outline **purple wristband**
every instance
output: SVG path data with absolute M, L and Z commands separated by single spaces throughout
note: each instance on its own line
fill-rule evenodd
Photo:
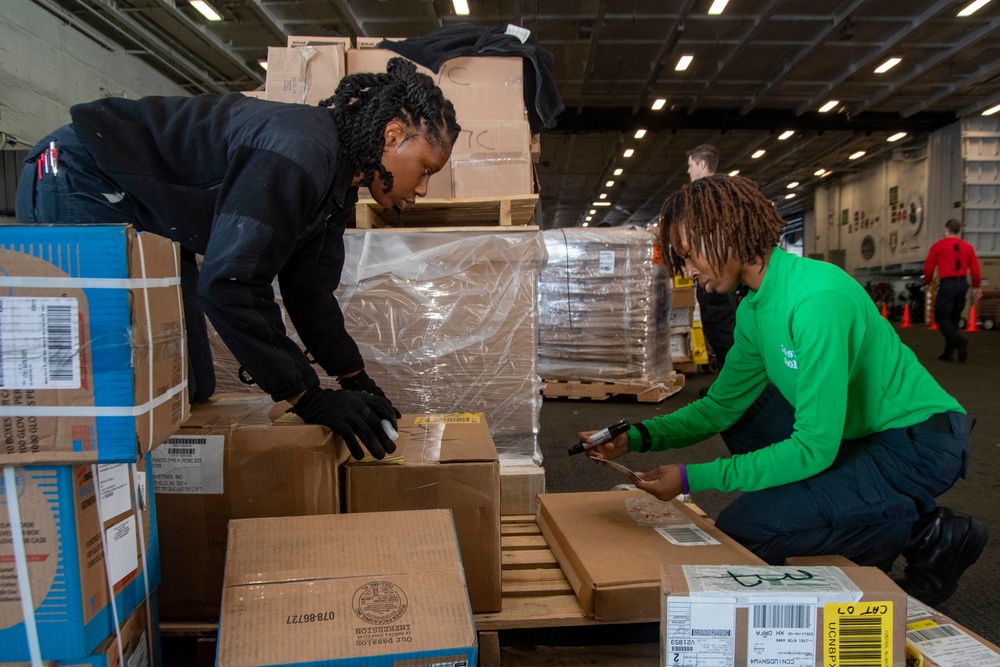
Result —
M 677 466 L 679 470 L 681 482 L 681 488 L 682 494 L 687 495 L 690 493 L 690 489 L 687 474 L 686 465 L 680 462 Z

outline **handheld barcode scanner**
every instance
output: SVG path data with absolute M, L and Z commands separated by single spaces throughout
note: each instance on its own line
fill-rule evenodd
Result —
M 630 428 L 630 424 L 626 419 L 621 421 L 591 435 L 588 443 L 579 442 L 568 448 L 568 455 L 573 455 L 585 452 L 609 441 L 621 434 L 626 432 Z

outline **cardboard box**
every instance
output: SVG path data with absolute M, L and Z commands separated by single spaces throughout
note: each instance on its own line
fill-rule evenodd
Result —
M 912 597 L 908 597 L 906 621 L 906 652 L 907 664 L 919 667 L 944 667 L 958 664 L 982 667 L 995 667 L 1000 664 L 1000 648 L 940 612 L 925 605 Z
M 444 62 L 437 73 L 417 64 L 417 71 L 431 76 L 441 89 L 445 97 L 454 104 L 459 125 L 464 125 L 467 121 L 480 120 L 520 121 L 525 119 L 525 111 L 523 87 L 523 59 L 519 57 L 491 57 L 470 56 L 450 59 Z M 388 60 L 399 55 L 387 49 L 365 48 L 360 47 L 347 52 L 347 73 L 352 74 L 360 72 L 385 72 Z
M 176 430 L 187 414 L 187 364 L 183 360 L 184 330 L 180 292 L 178 247 L 167 239 L 151 234 L 139 234 L 128 225 L 5 225 L 0 252 L 0 325 L 0 417 L 3 429 L 0 463 L 4 465 L 134 462 Z
M 360 49 L 373 48 L 377 48 L 380 43 L 385 40 L 396 41 L 401 41 L 407 38 L 397 37 L 376 37 L 358 36 L 356 39 L 356 48 Z
M 630 515 L 626 505 L 630 499 L 653 498 L 643 491 L 539 494 L 538 524 L 548 544 L 575 591 L 585 614 L 603 621 L 654 622 L 660 619 L 660 564 L 665 563 L 719 564 L 764 564 L 761 560 L 714 526 L 677 501 L 670 502 L 670 511 L 677 523 L 657 528 L 639 525 Z
M 90 655 L 80 658 L 63 661 L 45 662 L 46 667 L 121 667 L 118 639 L 120 635 L 122 653 L 127 667 L 157 667 L 163 664 L 160 646 L 158 623 L 155 613 L 155 601 L 149 605 L 149 615 L 147 615 L 147 601 L 143 601 L 120 625 L 120 632 L 109 635 Z M 0 663 L 0 667 L 31 667 L 30 661 Z M 155 600 L 155 590 L 151 594 Z
M 351 38 L 338 36 L 306 36 L 292 35 L 288 37 L 286 47 L 292 47 L 338 45 L 342 46 L 345 52 L 352 48 Z
M 694 308 L 688 307 L 672 307 L 669 312 L 668 317 L 668 323 L 671 328 L 676 327 L 690 327 L 693 322 L 693 314 Z
M 345 72 L 345 51 L 342 44 L 288 47 L 268 47 L 268 66 L 265 81 L 266 99 L 272 101 L 303 104 L 315 107 L 320 101 L 332 96 Z
M 439 172 L 431 177 L 428 186 L 428 198 L 446 198 L 499 197 L 535 193 L 529 150 L 530 129 L 527 121 L 502 121 L 465 119 L 460 122 L 462 129 L 452 151 L 451 158 Z
M 689 330 L 677 333 L 671 332 L 670 339 L 670 343 L 671 357 L 674 362 L 689 362 L 693 360 L 692 343 L 691 331 Z
M 671 309 L 690 308 L 694 308 L 696 304 L 695 288 L 692 286 L 688 287 L 674 287 L 671 291 L 671 300 L 670 305 Z
M 360 462 L 351 460 L 343 467 L 345 510 L 350 513 L 398 510 L 449 509 L 453 512 L 472 608 L 475 613 L 501 611 L 500 474 L 497 453 L 484 414 L 405 414 L 398 420 L 399 436 L 395 455 L 384 461 Z
M 218 667 L 258 667 L 331 664 L 340 666 L 397 667 L 405 665 L 476 665 L 477 639 L 455 536 L 455 526 L 448 510 L 234 520 L 230 523 L 222 613 L 219 624 L 217 663 Z
M 148 460 L 133 465 L 138 474 L 134 477 L 132 464 L 97 464 L 100 492 L 98 497 L 92 466 L 32 466 L 14 470 L 28 572 L 42 659 L 67 661 L 89 655 L 114 631 L 112 611 L 109 605 L 108 569 L 112 578 L 119 619 L 126 617 L 145 599 L 147 588 L 144 578 L 143 552 L 147 557 L 148 590 L 159 584 L 159 547 L 154 496 Z M 0 505 L 4 510 L 0 520 L 0 661 L 29 660 L 29 654 L 7 510 L 11 497 L 0 483 Z M 136 512 L 136 487 L 145 509 Z M 139 543 L 139 535 L 144 533 L 145 545 Z
M 759 665 L 814 665 L 818 667 L 846 664 L 890 665 L 901 667 L 906 664 L 904 649 L 906 595 L 880 569 L 864 567 L 733 565 L 704 566 L 669 563 L 662 566 L 661 591 L 661 663 L 683 667 L 705 664 L 706 658 L 714 664 Z
M 324 426 L 304 424 L 296 417 L 294 422 L 274 423 L 270 414 L 276 405 L 269 396 L 222 396 L 195 407 L 185 425 L 152 454 L 155 489 L 158 503 L 163 579 L 159 594 L 160 614 L 164 620 L 189 621 L 217 621 L 220 609 L 224 571 L 226 527 L 230 519 L 338 513 L 339 504 L 338 464 L 349 456 L 345 446 Z

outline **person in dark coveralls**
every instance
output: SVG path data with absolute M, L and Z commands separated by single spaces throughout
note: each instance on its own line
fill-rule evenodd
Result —
M 355 74 L 342 79 L 333 96 L 316 107 L 255 100 L 238 93 L 184 97 L 110 98 L 71 107 L 72 122 L 42 139 L 28 155 L 16 198 L 16 217 L 22 223 L 124 223 L 172 239 L 182 246 L 182 277 L 191 364 L 189 392 L 193 404 L 210 398 L 216 384 L 204 317 L 205 313 L 246 373 L 276 401 L 288 400 L 305 422 L 326 425 L 344 438 L 356 459 L 365 457 L 360 441 L 376 459 L 396 449 L 381 422 L 386 419 L 395 428 L 397 411 L 366 372 L 358 346 L 345 329 L 343 314 L 334 295 L 344 263 L 343 233 L 358 199 L 358 186 L 367 186 L 377 203 L 401 211 L 427 193 L 428 179 L 445 165 L 460 131 L 453 107 L 430 77 L 417 73 L 413 63 L 394 57 L 384 73 Z M 323 389 L 305 353 L 287 335 L 271 284 L 277 276 L 286 310 L 309 353 L 329 375 L 337 377 L 341 390 Z M 58 168 L 49 169 L 54 146 Z M 200 276 L 195 255 L 203 255 Z
M 972 246 L 960 237 L 962 226 L 960 220 L 950 219 L 945 224 L 945 237 L 933 244 L 926 259 L 922 283 L 929 287 L 936 268 L 939 280 L 934 311 L 934 317 L 945 340 L 945 350 L 937 359 L 944 361 L 953 361 L 957 349 L 958 361 L 965 362 L 968 356 L 968 340 L 959 333 L 959 320 L 964 309 L 969 285 L 968 277 L 971 272 L 974 305 L 981 296 L 981 286 L 980 265 L 976 253 Z
M 705 291 L 700 284 L 696 284 L 696 296 L 700 309 L 703 332 L 714 354 L 719 370 L 724 366 L 728 354 L 734 343 L 735 314 L 738 301 L 736 293 L 710 293 Z M 717 149 L 709 144 L 700 144 L 687 153 L 687 172 L 691 182 L 715 174 L 718 164 L 719 157 Z
M 901 553 L 908 563 L 900 585 L 911 595 L 935 607 L 953 594 L 962 573 L 978 559 L 988 540 L 988 529 L 981 520 L 937 505 L 935 499 L 966 474 L 974 419 L 940 386 L 904 344 L 859 283 L 837 266 L 788 254 L 778 246 L 783 222 L 770 200 L 749 179 L 716 175 L 690 183 L 664 201 L 660 219 L 663 246 L 675 275 L 684 270 L 710 292 L 729 293 L 742 283 L 750 289 L 738 307 L 734 344 L 726 364 L 706 396 L 673 413 L 644 421 L 589 453 L 597 459 L 613 459 L 629 452 L 684 448 L 720 433 L 732 455 L 711 462 L 663 465 L 634 479 L 636 486 L 665 501 L 683 493 L 712 489 L 744 492 L 720 513 L 716 525 L 769 564 L 782 564 L 787 557 L 836 554 L 888 571 Z M 579 432 L 582 443 L 595 431 Z

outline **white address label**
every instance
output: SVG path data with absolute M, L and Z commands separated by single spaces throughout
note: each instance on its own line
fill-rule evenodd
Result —
M 0 389 L 75 389 L 81 386 L 79 326 L 79 307 L 76 298 L 55 297 L 51 298 L 33 297 L 0 297 Z

